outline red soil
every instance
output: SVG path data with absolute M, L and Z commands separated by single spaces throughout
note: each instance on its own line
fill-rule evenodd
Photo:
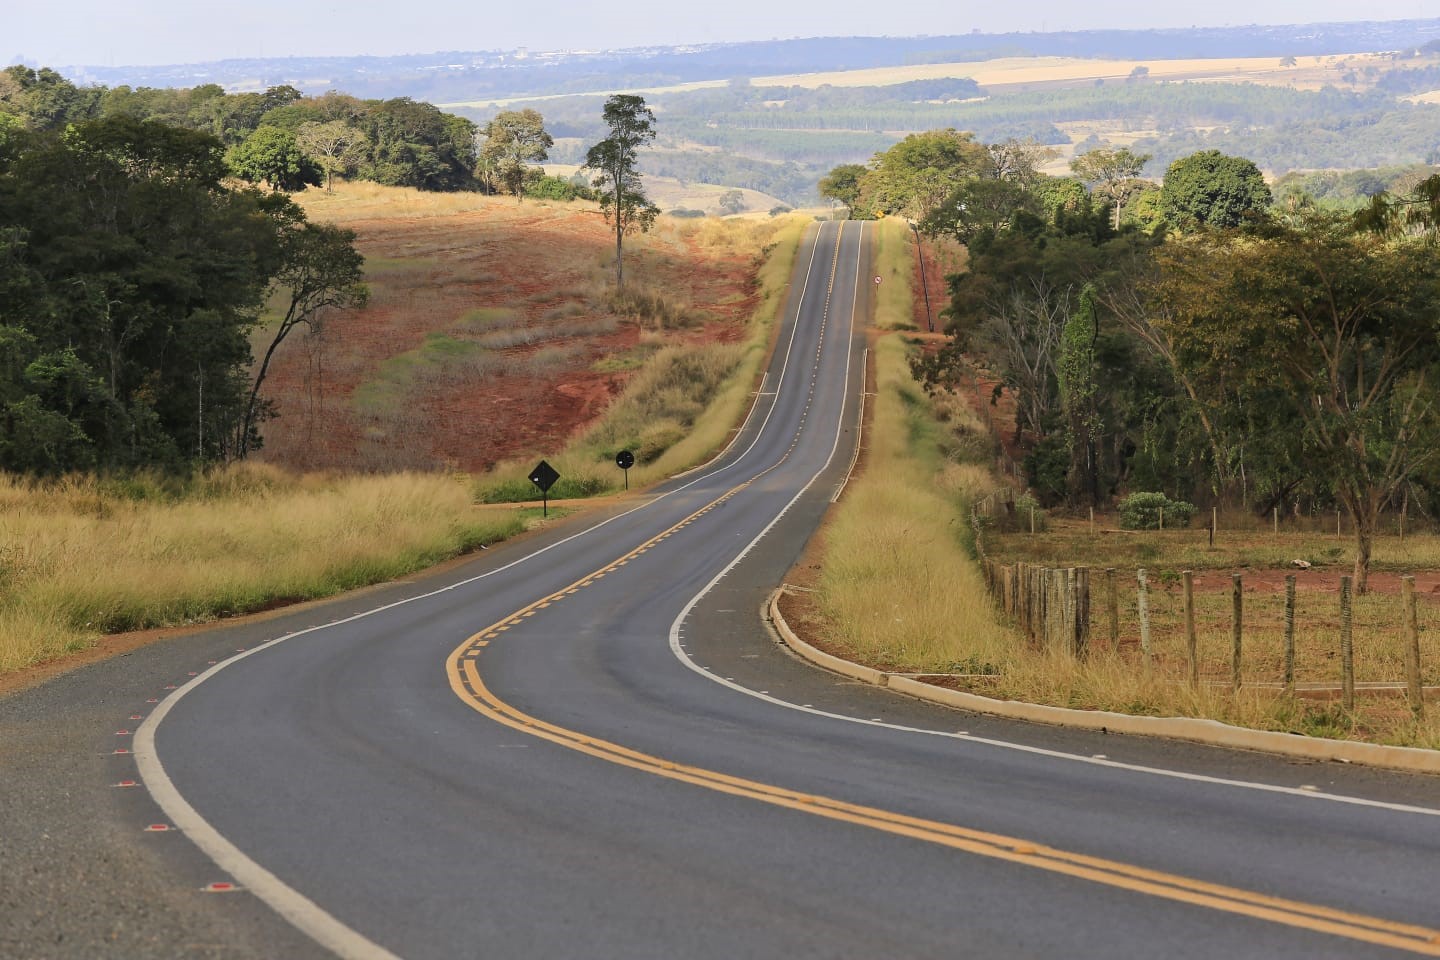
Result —
M 277 417 L 263 424 L 263 459 L 297 469 L 377 470 L 443 467 L 477 472 L 507 458 L 551 451 L 601 414 L 631 374 L 596 372 L 596 361 L 632 350 L 641 338 L 638 322 L 611 314 L 597 299 L 613 261 L 613 234 L 594 210 L 498 202 L 478 210 L 421 217 L 396 217 L 345 222 L 359 234 L 357 245 L 366 258 L 372 302 L 363 310 L 332 313 L 319 335 L 297 331 L 278 349 L 262 394 L 276 405 Z M 728 341 L 740 338 L 755 303 L 750 287 L 754 265 L 738 253 L 702 249 L 694 240 L 673 234 L 627 240 L 627 279 L 711 314 L 702 325 L 666 335 L 674 341 Z M 496 351 L 512 368 L 503 372 L 426 382 L 417 377 L 394 408 L 379 415 L 359 413 L 352 399 L 357 388 L 375 378 L 385 360 L 421 346 L 428 332 L 445 332 L 466 339 L 454 326 L 467 310 L 502 307 L 521 313 L 526 327 L 551 327 L 566 333 L 544 343 Z M 524 359 L 552 346 L 574 351 L 564 362 L 527 369 Z M 619 322 L 607 332 L 582 329 L 608 318 Z

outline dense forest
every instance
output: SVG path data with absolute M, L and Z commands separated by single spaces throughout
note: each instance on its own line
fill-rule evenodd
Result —
M 76 90 L 52 77 L 36 78 L 23 92 L 28 113 L 0 112 L 0 469 L 41 474 L 78 470 L 181 469 L 192 464 L 243 456 L 260 443 L 260 425 L 268 414 L 252 366 L 251 337 L 267 304 L 281 312 L 276 341 L 296 325 L 321 322 L 325 310 L 364 300 L 360 259 L 349 231 L 309 223 L 286 193 L 232 184 L 224 140 L 200 126 L 209 106 L 211 124 L 226 123 L 232 142 L 244 143 L 242 125 L 211 96 L 166 101 L 168 110 L 188 109 L 182 126 L 104 105 L 108 91 Z M 265 116 L 264 102 L 254 105 L 252 116 Z
M 1158 187 L 1138 178 L 1147 158 L 1127 149 L 1099 148 L 1074 158 L 1072 178 L 1047 177 L 1037 170 L 1048 154 L 1043 144 L 1015 140 L 986 144 L 967 133 L 944 129 L 909 136 L 868 164 L 839 166 L 822 181 L 821 190 L 863 216 L 874 210 L 903 213 L 931 236 L 947 236 L 969 247 L 969 269 L 949 278 L 948 346 L 917 361 L 916 373 L 932 386 L 957 383 L 973 360 L 991 369 L 1017 404 L 1015 444 L 1023 451 L 1024 482 L 1044 504 L 1082 507 L 1138 491 L 1161 493 L 1184 503 L 1235 503 L 1263 513 L 1343 509 L 1353 520 L 1357 541 L 1356 575 L 1362 590 L 1381 510 L 1404 499 L 1412 510 L 1432 511 L 1440 491 L 1440 265 L 1433 248 L 1440 231 L 1440 174 L 1413 168 L 1347 187 L 1356 191 L 1392 184 L 1344 210 L 1325 206 L 1303 190 L 1307 181 L 1343 194 L 1348 185 L 1323 179 L 1291 181 L 1279 205 L 1254 161 L 1209 150 L 1173 160 Z
M 61 131 L 71 124 L 107 119 L 153 120 L 171 127 L 207 133 L 226 148 L 231 168 L 246 180 L 292 189 L 320 183 L 327 170 L 385 184 L 432 190 L 474 189 L 477 126 L 470 121 L 409 98 L 362 100 L 335 91 L 311 98 L 290 86 L 275 86 L 262 93 L 228 93 L 213 83 L 186 89 L 79 86 L 52 70 L 13 66 L 0 72 L 0 116 L 10 116 L 31 131 Z

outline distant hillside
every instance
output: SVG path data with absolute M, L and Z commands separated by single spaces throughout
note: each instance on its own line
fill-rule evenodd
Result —
M 1059 56 L 1152 59 L 1309 56 L 1413 48 L 1440 37 L 1440 18 L 1396 21 L 1156 30 L 986 34 L 902 38 L 836 37 L 707 45 L 554 52 L 505 51 L 451 52 L 385 57 L 342 57 L 239 59 L 197 64 L 143 67 L 65 66 L 63 72 L 83 82 L 170 87 L 217 83 L 233 90 L 259 90 L 285 83 L 314 94 L 341 88 L 357 96 L 385 98 L 406 96 L 438 102 L 582 92 L 758 76 L 989 59 L 1004 56 Z

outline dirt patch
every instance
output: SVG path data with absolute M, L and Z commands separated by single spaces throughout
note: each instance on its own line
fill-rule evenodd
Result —
M 649 330 L 645 321 L 613 312 L 604 298 L 613 267 L 613 235 L 599 212 L 586 204 L 518 204 L 507 198 L 407 197 L 392 210 L 359 193 L 355 205 L 317 195 L 311 216 L 356 230 L 372 298 L 366 309 L 331 314 L 318 331 L 296 333 L 278 349 L 263 391 L 278 416 L 264 424 L 261 459 L 301 470 L 455 469 L 476 472 L 512 456 L 555 449 L 602 414 L 638 365 L 614 361 L 669 342 L 732 342 L 742 338 L 755 304 L 752 253 L 702 242 L 697 233 L 664 223 L 652 234 L 627 241 L 627 284 L 644 287 L 687 307 L 685 326 L 672 330 Z

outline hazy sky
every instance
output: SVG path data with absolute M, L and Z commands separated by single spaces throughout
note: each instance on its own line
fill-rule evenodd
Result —
M 903 3 L 877 3 L 872 0 L 734 0 L 716 5 L 683 0 L 545 0 L 525 5 L 446 0 L 412 3 L 370 0 L 251 0 L 222 6 L 202 0 L 73 0 L 55 6 L 36 0 L 0 0 L 0 63 L 16 56 L 54 66 L 182 63 L 238 57 L 423 53 L 445 50 L 566 49 L 844 35 L 944 35 L 980 30 L 985 32 L 1234 25 L 1440 16 L 1440 0 L 1210 0 L 1200 3 L 1165 0 L 1108 0 L 1099 4 L 1065 0 L 1026 0 L 1020 3 L 980 3 L 973 0 L 909 0 Z

